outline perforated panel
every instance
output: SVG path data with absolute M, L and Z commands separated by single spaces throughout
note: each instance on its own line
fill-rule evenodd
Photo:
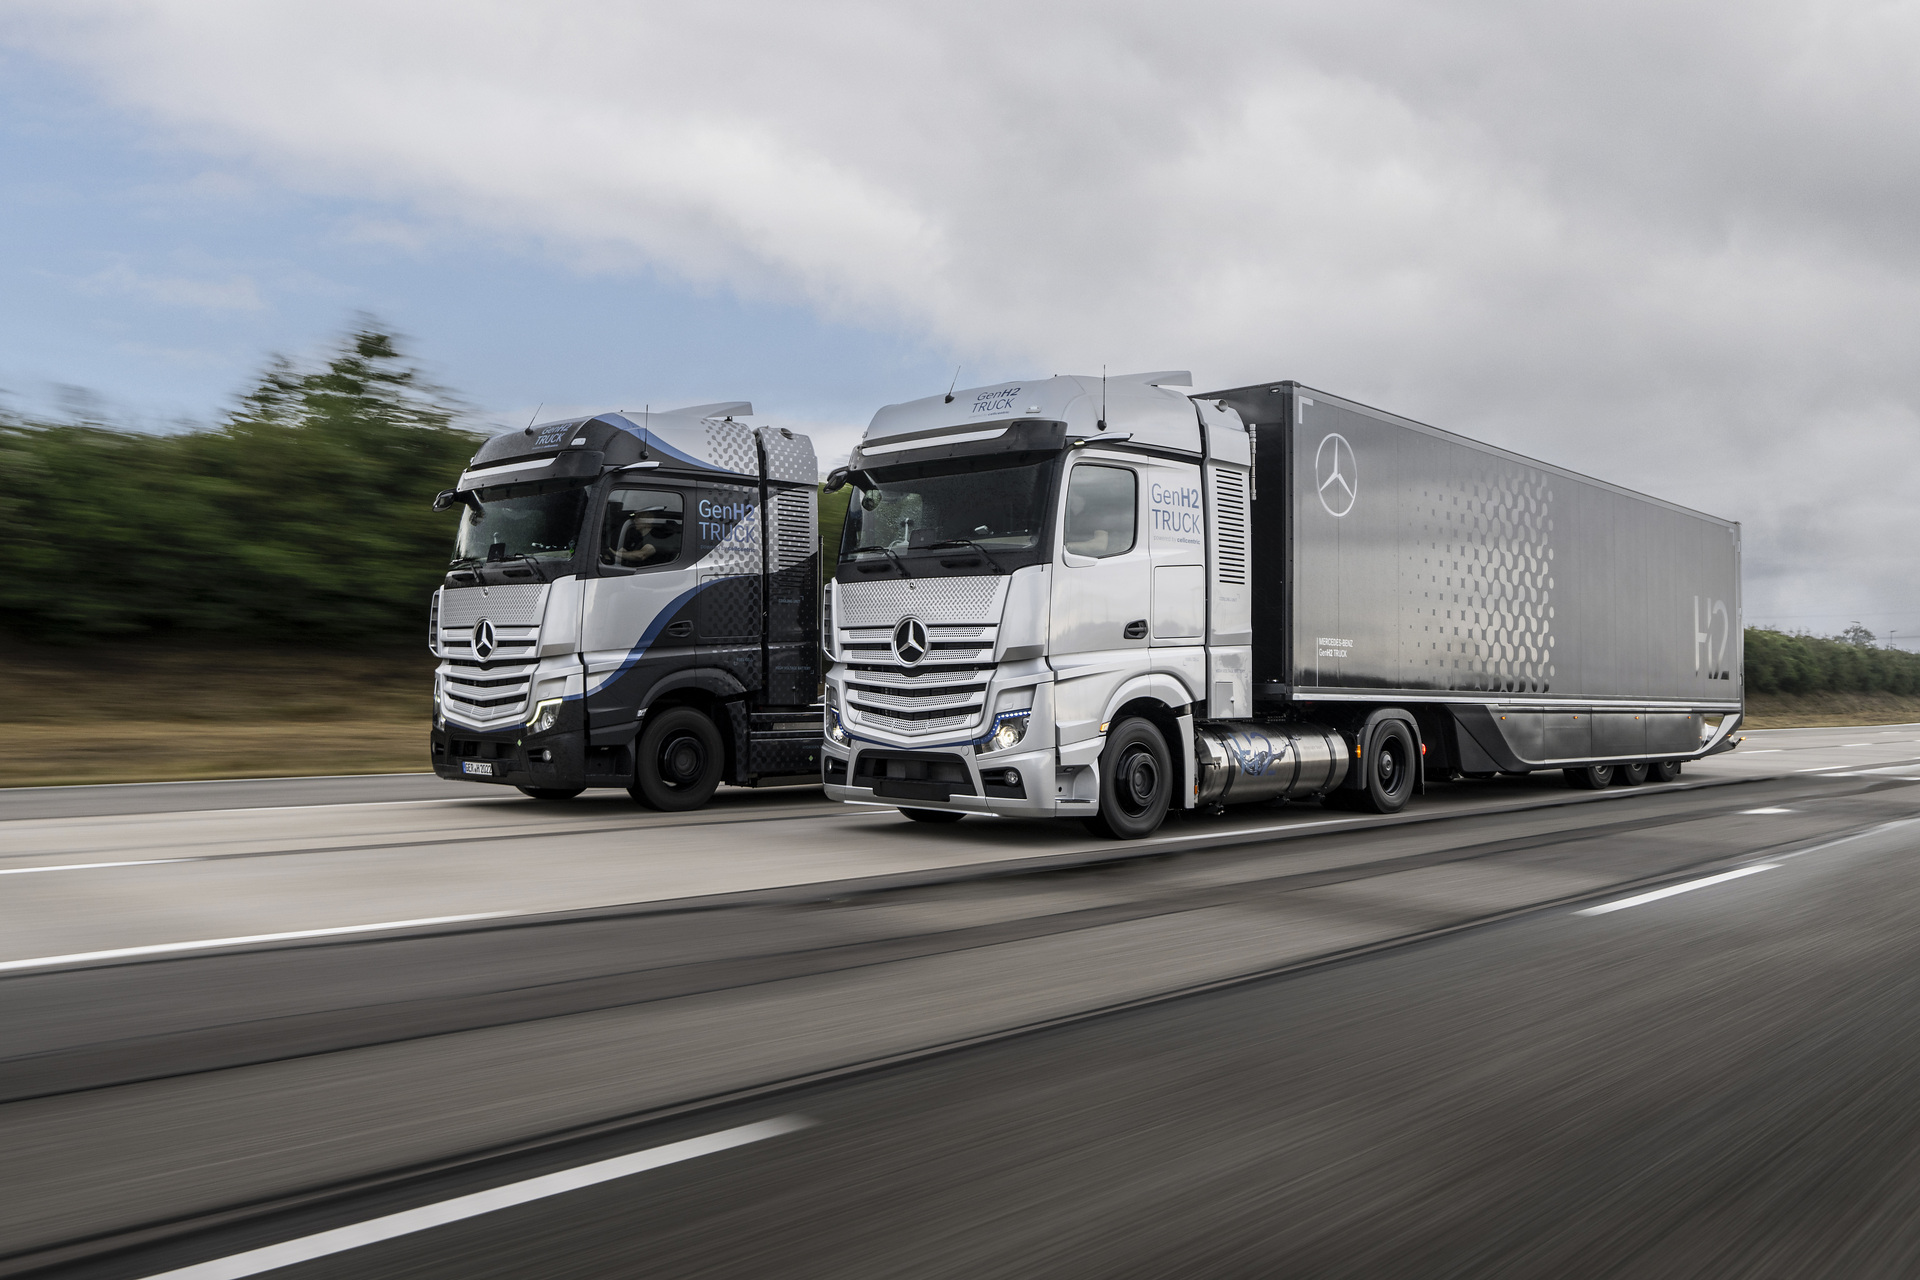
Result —
M 759 438 L 766 457 L 767 479 L 812 485 L 818 481 L 818 469 L 812 442 L 806 436 L 769 427 L 759 428 Z
M 469 627 L 484 616 L 498 625 L 511 626 L 536 625 L 541 619 L 546 586 L 542 584 L 445 589 L 441 594 L 440 625 L 445 628 Z
M 892 580 L 867 583 L 842 583 L 837 586 L 840 615 L 836 622 L 842 627 L 890 625 L 909 614 L 928 623 L 999 623 L 1006 579 L 995 575 L 963 578 Z

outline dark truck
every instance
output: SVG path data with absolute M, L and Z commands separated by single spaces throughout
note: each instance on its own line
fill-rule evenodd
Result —
M 539 424 L 489 438 L 436 508 L 463 507 L 452 562 L 431 603 L 430 646 L 437 657 L 431 749 L 434 771 L 444 778 L 508 785 L 543 801 L 572 798 L 588 787 L 622 787 L 646 807 L 676 810 L 702 806 L 722 780 L 740 786 L 818 783 L 821 760 L 817 474 L 811 441 L 788 430 L 736 423 L 752 406 L 738 401 L 641 415 L 614 413 Z

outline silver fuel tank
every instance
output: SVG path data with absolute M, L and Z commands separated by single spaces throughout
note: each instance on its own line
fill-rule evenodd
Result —
M 1339 730 L 1307 723 L 1216 722 L 1195 728 L 1198 781 L 1197 804 L 1233 804 L 1314 794 L 1335 789 L 1346 779 L 1350 748 Z

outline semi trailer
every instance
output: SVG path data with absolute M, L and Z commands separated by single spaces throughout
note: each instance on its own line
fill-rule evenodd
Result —
M 731 402 L 642 415 L 615 412 L 532 425 L 487 439 L 454 486 L 436 497 L 435 509 L 461 509 L 453 557 L 430 605 L 429 644 L 435 657 L 431 763 L 440 777 L 511 786 L 538 800 L 570 799 L 589 787 L 622 787 L 647 808 L 678 810 L 704 805 L 722 780 L 742 787 L 819 782 L 821 736 L 816 462 L 810 439 L 791 431 L 735 421 L 753 412 L 749 402 Z
M 895 805 L 918 822 L 952 822 L 970 814 L 1079 817 L 1104 836 L 1135 839 L 1155 831 L 1170 810 L 1297 798 L 1390 814 L 1435 780 L 1558 769 L 1579 788 L 1673 780 L 1686 761 L 1733 747 L 1743 705 L 1738 525 L 1285 380 L 1192 395 L 1187 373 L 1113 378 L 1061 377 L 991 386 L 881 408 L 829 491 L 851 485 L 841 553 L 827 593 L 824 789 L 837 800 Z

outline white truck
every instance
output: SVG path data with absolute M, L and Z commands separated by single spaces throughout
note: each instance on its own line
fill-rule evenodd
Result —
M 1154 832 L 1170 809 L 1300 797 L 1387 813 L 1402 808 L 1427 779 L 1558 769 L 1577 787 L 1675 779 L 1683 761 L 1729 747 L 1741 714 L 1738 526 L 1285 381 L 1189 396 L 1190 376 L 1170 371 L 1117 378 L 1061 377 L 973 389 L 882 408 L 828 491 L 853 486 L 823 629 L 828 667 L 823 778 L 830 798 L 895 805 L 918 822 L 952 822 L 970 814 L 1079 817 L 1101 835 L 1134 839 Z

